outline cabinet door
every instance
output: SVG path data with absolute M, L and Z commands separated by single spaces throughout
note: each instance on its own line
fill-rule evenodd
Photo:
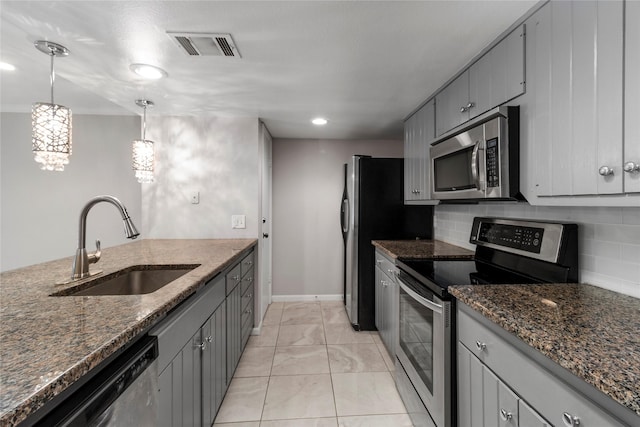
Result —
M 226 350 L 227 360 L 227 385 L 230 384 L 241 354 L 242 340 L 241 320 L 242 316 L 241 297 L 241 286 L 236 286 L 226 298 L 227 337 L 227 346 Z
M 384 299 L 388 301 L 387 306 L 387 321 L 389 332 L 389 344 L 387 347 L 391 356 L 395 359 L 399 342 L 399 286 L 395 278 L 393 276 L 389 286 L 387 289 L 387 294 Z
M 203 425 L 208 426 L 212 425 L 223 398 L 226 391 L 226 356 L 225 352 L 226 346 L 226 311 L 225 304 L 221 304 L 202 327 L 202 335 L 207 346 L 202 353 L 202 396 L 203 404 L 202 411 Z
M 586 1 L 582 2 L 550 2 L 534 15 L 535 39 L 530 44 L 535 62 L 531 68 L 532 74 L 527 80 L 534 80 L 533 108 L 530 129 L 531 149 L 534 184 L 538 195 L 544 196 L 609 194 L 622 192 L 622 76 L 623 54 L 622 49 L 623 9 L 621 1 Z M 613 170 L 612 174 L 599 175 L 599 169 L 604 166 Z
M 483 382 L 483 364 L 463 345 L 458 342 L 458 425 L 462 426 L 477 427 L 485 427 L 485 415 L 483 397 L 485 393 Z M 487 394 L 486 399 L 492 399 L 497 403 L 497 390 L 492 393 Z M 497 426 L 497 419 L 496 422 L 493 427 Z
M 435 99 L 436 111 L 436 129 L 437 137 L 441 135 L 464 122 L 469 120 L 469 111 L 467 108 L 469 101 L 469 74 L 467 70 L 447 86 L 447 87 L 437 94 Z
M 385 276 L 380 267 L 376 266 L 375 269 L 375 323 L 378 330 L 382 339 L 385 343 L 386 328 L 384 316 L 384 297 L 383 284 Z
M 430 183 L 431 179 L 430 174 L 430 144 L 435 137 L 435 101 L 432 99 L 422 107 L 419 112 L 419 124 L 420 130 L 418 133 L 418 138 L 416 142 L 419 168 L 417 178 L 419 182 L 418 189 L 417 199 L 424 201 L 430 200 Z
M 524 72 L 525 58 L 524 54 L 525 38 L 525 28 L 523 24 L 508 35 L 469 68 L 469 101 L 475 105 L 470 108 L 470 119 L 524 93 Z
M 625 4 L 625 16 L 626 20 L 625 33 L 625 129 L 624 164 L 632 163 L 640 166 L 640 78 L 640 33 L 640 2 L 628 0 Z M 628 193 L 633 192 L 640 192 L 640 171 L 627 171 L 624 175 L 624 191 Z
M 160 410 L 159 419 L 161 426 L 202 426 L 201 411 L 202 398 L 201 391 L 201 379 L 202 375 L 201 364 L 201 349 L 202 339 L 200 330 L 193 336 L 158 377 Z
M 417 197 L 416 191 L 419 185 L 417 181 L 419 173 L 419 154 L 416 136 L 416 129 L 418 121 L 418 112 L 415 112 L 404 124 L 404 185 L 405 201 L 411 201 L 416 199 Z

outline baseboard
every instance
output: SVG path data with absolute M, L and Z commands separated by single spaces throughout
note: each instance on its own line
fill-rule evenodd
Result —
M 328 295 L 272 295 L 272 302 L 293 302 L 300 301 L 304 302 L 313 301 L 343 301 L 343 294 L 330 294 Z
M 260 322 L 260 324 L 256 327 L 252 328 L 250 335 L 260 335 L 262 326 L 262 322 Z

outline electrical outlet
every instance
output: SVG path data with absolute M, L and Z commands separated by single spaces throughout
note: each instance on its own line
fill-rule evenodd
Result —
M 246 227 L 246 216 L 244 215 L 232 215 L 232 228 L 235 229 L 245 229 Z
M 197 191 L 192 191 L 190 195 L 190 199 L 192 204 L 199 204 L 200 200 L 199 192 Z

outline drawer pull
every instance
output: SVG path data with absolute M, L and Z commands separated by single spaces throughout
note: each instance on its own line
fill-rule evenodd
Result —
M 232 280 L 237 281 L 241 280 L 240 279 L 240 275 L 234 275 L 236 276 L 232 276 Z
M 247 299 L 249 299 L 253 297 L 253 294 L 251 293 L 247 295 L 244 297 Z
M 245 279 L 245 281 L 250 283 L 251 282 L 253 281 L 253 277 L 249 277 Z
M 376 265 L 380 265 L 382 264 L 382 260 L 380 259 L 376 259 Z
M 512 419 L 513 417 L 512 413 L 510 412 L 508 412 L 504 409 L 500 409 L 500 416 L 503 421 L 508 421 Z
M 562 415 L 563 422 L 566 427 L 576 427 L 580 425 L 580 419 L 566 412 Z
M 476 341 L 476 348 L 480 351 L 484 351 L 486 348 L 486 344 L 482 342 L 478 341 Z
M 195 349 L 196 348 L 198 348 L 202 351 L 205 351 L 207 347 L 207 344 L 204 340 L 202 343 L 198 344 L 194 344 Z
M 251 309 L 247 309 L 245 312 L 245 313 L 250 314 L 252 313 L 252 310 Z

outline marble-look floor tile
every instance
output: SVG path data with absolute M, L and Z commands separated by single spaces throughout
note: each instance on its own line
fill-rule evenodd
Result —
M 253 347 L 246 347 L 242 355 L 233 377 L 257 377 L 264 376 L 268 377 L 271 373 L 271 367 L 273 362 L 275 347 L 262 347 L 257 346 Z
M 281 325 L 277 341 L 277 346 L 309 345 L 320 345 L 326 343 L 323 325 L 321 324 L 313 324 L 309 325 Z
M 279 332 L 279 326 L 276 325 L 272 326 L 262 326 L 260 335 L 254 335 L 250 336 L 247 347 L 274 347 L 277 341 Z
M 281 320 L 281 324 L 284 325 L 309 324 L 322 323 L 322 317 L 319 303 L 287 303 L 285 306 Z
M 333 418 L 318 418 L 302 419 L 282 420 L 278 420 L 262 421 L 259 427 L 337 427 L 337 420 L 334 416 Z
M 339 427 L 414 427 L 410 418 L 407 414 L 395 414 L 391 415 L 372 415 L 364 416 L 342 417 L 338 418 L 338 423 Z
M 347 314 L 344 306 L 336 305 L 321 305 L 321 310 L 324 324 L 348 324 L 349 322 Z
M 342 344 L 338 345 L 328 345 L 327 348 L 331 370 L 332 373 L 365 372 L 387 371 L 388 369 L 377 345 L 375 344 Z
M 252 421 L 260 421 L 266 394 L 269 381 L 269 377 L 254 377 L 252 378 L 234 378 L 231 383 L 215 420 L 218 423 L 222 423 Z
M 381 344 L 383 343 L 380 335 L 379 332 L 375 331 L 371 331 L 370 333 L 372 337 L 374 342 L 377 344 Z
M 263 320 L 263 325 L 279 325 L 282 317 L 283 308 L 272 308 L 270 305 Z
M 394 372 L 395 370 L 395 355 L 392 356 L 388 351 L 384 344 L 380 342 L 381 343 L 376 343 L 377 346 L 389 371 Z
M 330 301 L 320 301 L 321 306 L 326 307 L 335 307 L 337 306 L 345 308 L 345 305 L 343 300 L 332 300 Z
M 284 309 L 285 303 L 286 302 L 273 302 L 269 304 L 268 309 L 272 309 L 271 308 L 275 309 L 280 310 Z
M 213 424 L 213 427 L 260 427 L 260 423 L 259 421 L 255 421 L 253 422 L 249 422 L 229 423 L 217 423 Z
M 374 343 L 373 339 L 371 334 L 365 331 L 358 332 L 354 331 L 350 324 L 327 324 L 325 327 L 325 331 L 327 344 L 339 344 L 362 343 Z
M 326 346 L 322 345 L 312 345 L 310 346 L 293 346 L 277 347 L 273 361 L 273 365 L 271 375 L 286 375 L 315 374 L 330 373 Z
M 264 420 L 303 418 L 334 417 L 336 416 L 331 377 L 329 374 L 314 375 L 276 376 L 270 378 L 262 418 Z
M 394 414 L 407 413 L 398 393 L 393 378 L 389 372 L 367 372 L 365 373 L 353 373 L 331 374 L 333 383 L 336 405 L 338 416 L 368 415 Z

